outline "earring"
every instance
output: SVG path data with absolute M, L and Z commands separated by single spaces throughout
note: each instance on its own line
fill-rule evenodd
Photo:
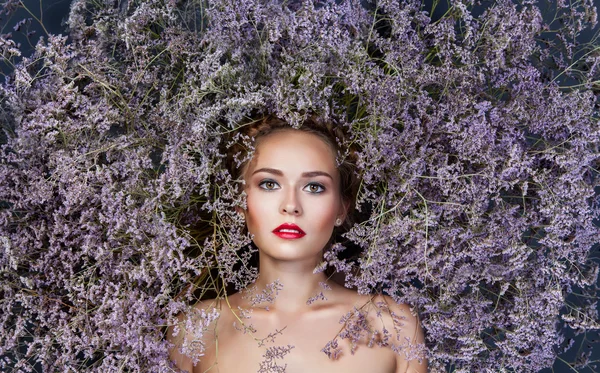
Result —
M 341 226 L 343 221 L 341 220 L 343 219 L 337 218 L 335 222 L 335 226 Z

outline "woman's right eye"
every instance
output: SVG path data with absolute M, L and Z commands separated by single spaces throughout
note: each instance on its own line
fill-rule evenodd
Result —
M 273 190 L 278 189 L 278 183 L 272 180 L 264 180 L 259 183 L 259 187 L 266 190 Z

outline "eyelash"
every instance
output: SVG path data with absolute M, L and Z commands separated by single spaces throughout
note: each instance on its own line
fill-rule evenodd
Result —
M 315 192 L 308 192 L 314 194 L 318 194 L 323 193 L 326 189 L 323 185 L 319 183 L 311 182 L 304 187 L 303 190 L 308 187 L 314 185 L 320 188 L 320 190 Z M 276 190 L 277 188 L 270 189 L 263 186 L 267 183 L 272 183 L 278 185 L 279 185 L 276 181 L 268 179 L 262 181 L 258 184 L 261 189 L 268 191 Z
M 324 192 L 326 188 L 322 185 L 318 183 L 312 182 L 308 184 L 307 185 L 305 188 L 313 185 L 321 189 L 320 190 L 316 192 L 309 192 L 315 194 L 319 194 Z
M 267 179 L 268 180 L 264 180 L 260 182 L 259 182 L 258 186 L 262 189 L 269 191 L 275 190 L 276 189 L 272 189 L 264 187 L 264 185 L 268 183 L 272 183 L 278 185 L 278 183 L 277 182 L 273 180 Z

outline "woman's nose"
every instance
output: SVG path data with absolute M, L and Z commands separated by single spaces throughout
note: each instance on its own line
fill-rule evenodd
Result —
M 286 195 L 284 200 L 282 201 L 281 212 L 285 214 L 300 215 L 302 211 L 299 201 L 296 195 L 295 191 L 291 190 Z

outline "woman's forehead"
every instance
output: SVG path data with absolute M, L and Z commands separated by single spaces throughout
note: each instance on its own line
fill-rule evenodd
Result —
M 317 135 L 304 131 L 291 129 L 276 132 L 265 136 L 259 139 L 255 150 L 255 154 L 249 166 L 253 169 L 265 167 L 275 168 L 283 170 L 287 169 L 291 172 L 296 171 L 327 171 L 332 173 L 336 170 L 335 157 L 334 151 L 330 145 Z

